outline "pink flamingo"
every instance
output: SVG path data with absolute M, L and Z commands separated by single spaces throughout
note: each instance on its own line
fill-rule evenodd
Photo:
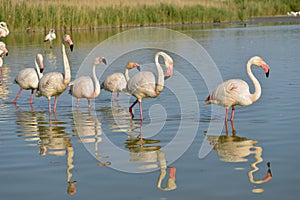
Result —
M 52 40 L 56 39 L 55 29 L 54 31 L 54 29 L 50 29 L 49 33 L 45 36 L 44 41 L 45 42 L 49 41 L 50 45 L 50 48 L 52 48 Z
M 0 37 L 5 37 L 9 34 L 9 30 L 7 26 L 6 22 L 0 22 Z
M 7 56 L 8 54 L 8 50 L 6 48 L 6 44 L 4 42 L 0 41 L 0 75 L 2 75 L 3 58 L 4 54 L 5 55 Z
M 231 79 L 226 81 L 221 84 L 209 95 L 205 101 L 206 104 L 214 104 L 222 106 L 226 108 L 225 123 L 227 123 L 228 119 L 228 111 L 229 107 L 232 107 L 232 111 L 230 121 L 234 121 L 234 113 L 236 105 L 244 106 L 248 106 L 255 102 L 260 98 L 261 94 L 261 87 L 259 81 L 256 79 L 251 70 L 251 66 L 254 65 L 262 68 L 266 74 L 266 77 L 268 77 L 270 68 L 266 62 L 261 58 L 257 56 L 253 56 L 248 62 L 246 67 L 247 73 L 254 86 L 255 91 L 252 95 L 249 90 L 249 85 L 244 81 L 240 79 Z
M 35 89 L 39 88 L 38 87 L 39 80 L 41 79 L 43 75 L 42 73 L 44 68 L 43 61 L 43 57 L 41 54 L 37 54 L 35 61 L 35 63 L 36 69 L 32 68 L 26 68 L 20 71 L 15 78 L 14 82 L 20 86 L 20 89 L 17 95 L 14 100 L 14 104 L 16 105 L 17 100 L 19 97 L 23 89 L 27 90 L 31 90 L 30 103 L 31 106 L 34 94 Z
M 132 118 L 134 118 L 134 113 L 133 115 L 132 109 L 137 102 L 139 102 L 140 112 L 140 120 L 143 120 L 142 111 L 142 99 L 145 98 L 155 98 L 160 94 L 164 87 L 164 80 L 168 78 L 172 75 L 173 71 L 173 61 L 171 57 L 167 54 L 163 52 L 158 52 L 155 56 L 155 62 L 158 73 L 157 78 L 155 76 L 152 72 L 145 71 L 139 72 L 133 75 L 129 81 L 128 79 L 127 86 L 127 92 L 137 98 L 135 102 L 130 106 L 129 111 L 131 115 Z M 164 76 L 162 68 L 158 60 L 158 59 L 161 55 L 162 56 L 164 60 L 166 69 L 167 69 L 166 75 Z
M 100 93 L 100 85 L 96 75 L 96 66 L 102 62 L 105 64 L 106 64 L 106 59 L 102 57 L 97 57 L 96 59 L 95 57 L 92 74 L 93 77 L 87 76 L 82 76 L 76 79 L 69 84 L 70 86 L 69 94 L 77 98 L 77 105 L 78 107 L 80 97 L 81 98 L 87 98 L 88 102 L 88 108 L 90 108 L 90 101 L 91 97 L 93 99 L 98 97 Z
M 119 93 L 124 91 L 126 90 L 127 80 L 129 80 L 129 70 L 136 68 L 140 71 L 140 67 L 138 63 L 132 62 L 128 62 L 126 67 L 125 70 L 125 77 L 124 74 L 119 72 L 115 73 L 112 74 L 107 77 L 106 78 L 101 84 L 101 89 L 104 89 L 112 93 L 111 101 L 113 102 L 114 97 L 114 93 L 117 93 L 116 100 L 118 100 L 119 94 Z
M 73 43 L 69 35 L 65 34 L 63 38 L 62 49 L 63 58 L 64 70 L 64 74 L 59 72 L 50 72 L 44 75 L 40 80 L 36 94 L 36 96 L 40 97 L 41 96 L 45 96 L 48 100 L 48 106 L 50 114 L 51 112 L 51 97 L 55 95 L 54 106 L 53 112 L 56 113 L 56 108 L 59 95 L 60 95 L 65 91 L 69 84 L 71 79 L 71 74 L 69 62 L 66 53 L 64 42 L 67 42 L 70 46 L 71 52 L 73 48 Z

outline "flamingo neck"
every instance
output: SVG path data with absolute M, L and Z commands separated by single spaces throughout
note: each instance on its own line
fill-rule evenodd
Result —
M 71 78 L 71 74 L 69 62 L 66 54 L 65 46 L 63 43 L 62 45 L 63 60 L 64 66 L 64 84 L 67 85 L 70 83 Z
M 158 74 L 158 78 L 156 84 L 156 88 L 157 92 L 159 92 L 163 89 L 164 85 L 164 76 L 162 68 L 158 60 L 159 56 L 161 56 L 165 57 L 161 54 L 159 53 L 155 55 L 155 62 Z
M 253 102 L 257 101 L 260 98 L 261 94 L 261 87 L 259 82 L 253 74 L 251 70 L 251 66 L 253 63 L 249 61 L 247 64 L 247 73 L 254 86 L 254 93 L 249 95 L 252 95 L 250 96 L 252 101 Z
M 38 64 L 37 63 L 36 58 L 35 61 L 36 71 L 39 79 L 41 79 L 43 75 L 44 74 L 40 73 L 40 68 Z
M 125 72 L 125 76 L 126 82 L 128 82 L 130 78 L 129 75 L 129 71 L 126 67 Z
M 100 85 L 96 75 L 96 64 L 94 64 L 93 67 L 93 73 L 92 71 L 93 75 L 94 87 L 94 96 L 97 97 L 99 95 L 100 91 Z

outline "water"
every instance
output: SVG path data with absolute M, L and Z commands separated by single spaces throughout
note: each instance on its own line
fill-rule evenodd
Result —
M 190 28 L 179 29 L 180 32 L 192 38 L 203 46 L 216 64 L 224 80 L 231 78 L 241 78 L 250 83 L 245 70 L 245 64 L 251 56 L 258 55 L 265 59 L 271 69 L 269 79 L 265 78 L 261 69 L 252 69 L 262 85 L 263 93 L 259 101 L 248 107 L 237 107 L 235 121 L 236 134 L 232 134 L 229 123 L 229 136 L 225 136 L 225 126 L 220 137 L 210 134 L 207 129 L 211 121 L 222 123 L 225 111 L 222 107 L 220 113 L 212 117 L 211 106 L 204 106 L 203 102 L 208 94 L 208 88 L 205 84 L 204 77 L 200 77 L 194 69 L 177 55 L 173 55 L 176 72 L 166 83 L 166 89 L 155 99 L 144 99 L 143 104 L 144 121 L 141 125 L 139 120 L 131 120 L 128 111 L 129 103 L 135 100 L 121 94 L 119 103 L 111 107 L 110 93 L 102 91 L 100 97 L 95 100 L 91 112 L 87 111 L 85 99 L 81 103 L 82 109 L 73 109 L 72 99 L 67 91 L 59 97 L 57 114 L 49 116 L 46 98 L 34 98 L 33 108 L 29 106 L 29 91 L 23 91 L 16 106 L 12 102 L 19 89 L 13 82 L 16 73 L 25 67 L 32 67 L 36 53 L 43 53 L 45 60 L 45 71 L 62 71 L 62 66 L 59 33 L 51 51 L 48 43 L 42 43 L 43 34 L 34 33 L 30 35 L 13 33 L 3 40 L 7 45 L 9 56 L 4 58 L 5 64 L 2 71 L 0 93 L 0 199 L 81 199 L 85 198 L 128 199 L 194 199 L 199 198 L 208 199 L 297 199 L 299 189 L 298 160 L 299 145 L 298 128 L 300 110 L 297 105 L 299 97 L 300 73 L 299 66 L 299 25 L 279 25 L 275 26 L 217 27 L 212 29 Z M 82 62 L 93 48 L 102 41 L 118 33 L 114 31 L 75 32 L 71 35 L 76 46 L 73 53 L 68 52 L 73 79 L 75 78 Z M 110 68 L 104 72 L 103 77 L 113 71 L 123 70 L 125 58 L 144 64 L 149 63 L 153 57 L 153 49 L 129 52 L 118 60 L 109 61 L 120 67 Z M 197 156 L 202 143 L 206 138 L 213 149 L 207 156 L 201 159 Z M 181 83 L 181 74 L 188 80 L 196 95 L 196 100 Z M 135 139 L 142 129 L 145 144 L 141 146 Z M 271 164 L 272 179 L 263 181 L 268 171 L 267 162 Z M 181 91 L 191 101 L 180 102 L 179 96 Z M 174 172 L 176 168 L 176 181 L 170 178 L 167 186 L 167 180 Z M 181 108 L 194 109 L 183 115 Z M 173 163 L 173 154 L 182 154 Z M 197 100 L 199 112 L 193 106 Z M 184 130 L 184 134 L 177 134 L 179 130 Z M 98 52 L 105 57 L 106 52 Z M 136 106 L 135 113 L 138 117 L 138 110 Z M 172 42 L 182 44 L 179 40 Z

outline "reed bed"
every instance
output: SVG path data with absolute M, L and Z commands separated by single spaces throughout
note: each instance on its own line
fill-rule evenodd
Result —
M 149 26 L 155 25 L 178 24 L 194 24 L 203 23 L 222 22 L 245 21 L 250 17 L 280 15 L 284 15 L 289 11 L 293 10 L 296 11 L 300 10 L 299 0 L 150 0 L 142 0 L 138 1 L 124 0 L 63 0 L 0 0 L 0 20 L 7 22 L 11 30 L 20 31 L 25 30 L 30 27 L 33 30 L 46 30 L 53 28 L 66 30 L 83 29 L 93 29 L 103 27 Z

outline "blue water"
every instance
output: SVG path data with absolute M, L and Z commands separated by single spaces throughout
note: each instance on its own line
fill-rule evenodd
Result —
M 86 104 L 86 100 L 82 100 L 80 109 L 73 108 L 73 100 L 67 91 L 59 97 L 57 114 L 49 115 L 46 98 L 34 98 L 33 108 L 29 106 L 29 91 L 23 91 L 16 106 L 12 102 L 19 89 L 13 81 L 18 71 L 26 67 L 33 67 L 36 53 L 43 53 L 45 61 L 45 71 L 63 71 L 59 38 L 54 43 L 54 48 L 50 50 L 48 44 L 42 42 L 44 34 L 38 33 L 27 34 L 13 33 L 3 40 L 7 45 L 10 54 L 5 58 L 0 88 L 0 199 L 96 199 L 100 198 L 113 199 L 242 199 L 297 199 L 300 178 L 298 174 L 300 143 L 298 127 L 300 110 L 297 104 L 300 96 L 299 41 L 300 25 L 230 27 L 205 29 L 194 27 L 178 31 L 199 43 L 207 52 L 216 65 L 222 79 L 240 78 L 248 82 L 252 92 L 253 88 L 245 70 L 245 65 L 249 58 L 255 55 L 261 56 L 270 66 L 270 75 L 267 79 L 260 68 L 252 68 L 262 87 L 262 96 L 256 103 L 247 107 L 237 107 L 234 125 L 237 133 L 233 134 L 229 123 L 229 136 L 225 136 L 225 126 L 221 130 L 222 137 L 207 130 L 211 121 L 223 125 L 224 108 L 220 108 L 217 113 L 213 113 L 212 106 L 205 106 L 204 101 L 209 92 L 205 77 L 201 76 L 188 60 L 170 51 L 174 61 L 175 74 L 166 82 L 166 88 L 156 99 L 143 99 L 144 122 L 130 119 L 128 108 L 135 99 L 120 94 L 120 100 L 111 105 L 111 94 L 105 91 L 101 91 L 100 97 L 95 100 L 89 113 Z M 118 37 L 117 32 L 100 32 L 73 32 L 72 37 L 75 44 L 74 52 L 68 52 L 73 80 L 82 68 L 81 64 L 91 51 L 100 43 L 112 37 Z M 138 61 L 144 70 L 150 70 L 155 48 L 148 49 L 134 50 L 123 55 L 115 55 L 117 59 L 107 61 L 112 64 L 103 73 L 104 65 L 99 67 L 96 72 L 101 75 L 100 80 L 113 71 L 123 71 L 126 61 Z M 177 49 L 184 49 L 192 56 L 196 49 L 186 47 L 186 37 L 172 39 L 172 44 L 178 44 Z M 199 153 L 204 140 L 213 149 L 207 156 L 199 159 Z M 106 51 L 96 52 L 100 56 L 109 56 L 114 54 L 114 46 Z M 266 178 L 269 161 L 272 174 L 272 179 L 262 183 L 257 182 Z M 158 36 L 156 43 L 170 46 L 163 36 Z M 141 146 L 135 138 L 142 132 L 145 142 Z M 176 180 L 170 178 L 170 171 L 176 167 Z M 137 105 L 134 112 L 138 117 L 139 110 Z M 253 165 L 258 167 L 258 171 L 253 171 Z M 135 45 L 145 42 L 137 40 Z M 252 183 L 249 173 L 254 175 Z M 159 178 L 163 178 L 159 188 Z

